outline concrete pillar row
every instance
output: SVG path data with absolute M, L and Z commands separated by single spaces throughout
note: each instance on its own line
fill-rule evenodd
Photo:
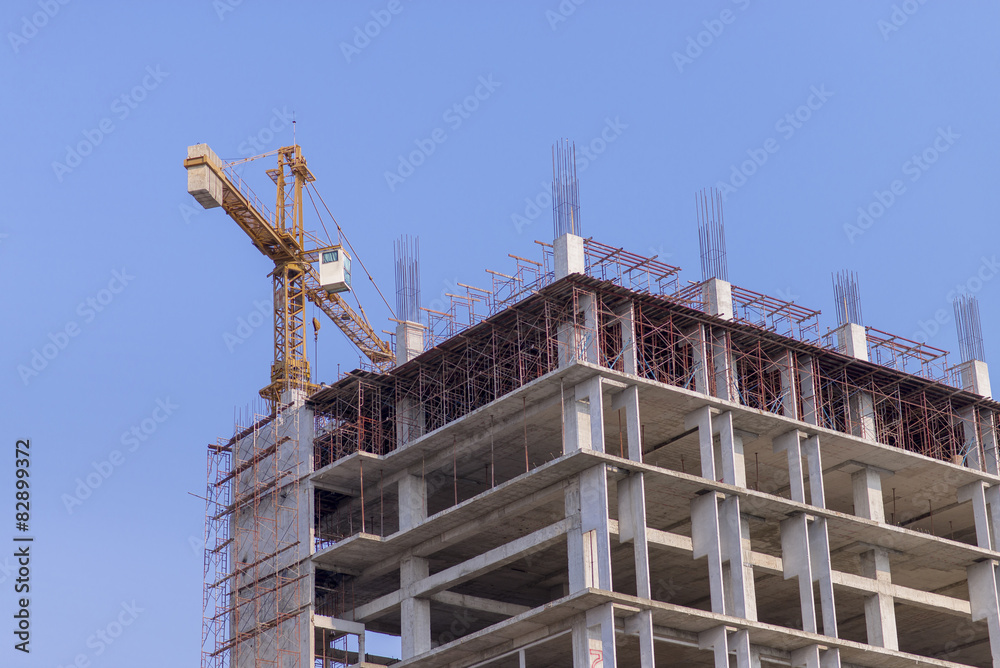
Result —
M 712 612 L 741 617 L 753 621 L 757 620 L 757 608 L 752 564 L 749 557 L 751 552 L 748 519 L 740 513 L 740 498 L 736 496 L 727 496 L 714 492 L 708 492 L 696 498 L 691 507 L 693 559 L 707 557 L 708 563 Z
M 692 536 L 695 559 L 707 556 L 713 612 L 736 615 L 752 620 L 756 620 L 756 602 L 753 569 L 749 556 L 751 550 L 748 518 L 741 513 L 739 497 L 710 492 L 697 497 L 692 503 Z M 746 478 L 742 439 L 734 429 L 731 411 L 720 415 L 711 406 L 705 406 L 685 416 L 685 427 L 698 429 L 702 476 L 708 479 L 746 488 Z
M 742 438 L 734 428 L 731 412 L 719 414 L 717 409 L 710 406 L 705 406 L 685 416 L 685 428 L 698 430 L 702 477 L 719 482 L 746 487 L 746 471 Z M 718 435 L 718 444 L 714 439 Z
M 868 642 L 872 645 L 898 650 L 898 639 L 891 582 L 891 573 L 888 550 L 879 547 L 860 554 L 861 575 L 872 580 L 872 593 L 865 599 L 865 610 Z M 852 474 L 855 514 L 860 517 L 884 523 L 885 515 L 881 478 L 882 474 L 891 473 L 875 467 L 864 467 Z
M 837 626 L 827 523 L 825 519 L 801 513 L 784 520 L 781 525 L 782 556 L 785 579 L 798 578 L 803 625 L 804 630 L 817 633 L 820 626 L 815 614 L 815 583 L 819 584 L 822 630 L 825 635 L 837 638 Z M 818 436 L 809 436 L 797 430 L 792 430 L 774 439 L 773 448 L 775 453 L 785 452 L 788 458 L 789 476 L 792 500 L 825 509 L 825 493 L 822 473 L 823 469 Z M 806 490 L 807 475 L 809 484 L 808 500 Z

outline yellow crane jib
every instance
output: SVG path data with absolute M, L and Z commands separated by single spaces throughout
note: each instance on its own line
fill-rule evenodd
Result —
M 274 303 L 274 360 L 271 370 L 271 383 L 260 392 L 274 406 L 280 401 L 282 392 L 295 389 L 311 391 L 317 387 L 312 383 L 305 345 L 305 300 L 311 301 L 332 320 L 377 369 L 385 372 L 395 364 L 391 346 L 380 338 L 362 313 L 355 312 L 340 295 L 351 290 L 351 257 L 341 245 L 325 246 L 303 227 L 302 191 L 307 184 L 315 180 L 297 144 L 232 163 L 225 163 L 206 143 L 189 146 L 184 165 L 187 169 L 188 191 L 205 209 L 221 207 L 250 238 L 255 247 L 275 264 L 272 272 Z M 272 155 L 278 156 L 278 167 L 265 171 L 276 185 L 275 209 L 272 213 L 232 168 L 234 164 L 241 164 Z

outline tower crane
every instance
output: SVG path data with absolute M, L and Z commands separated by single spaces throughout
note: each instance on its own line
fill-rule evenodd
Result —
M 395 364 L 391 346 L 376 334 L 359 304 L 360 313 L 352 309 L 341 295 L 351 290 L 351 255 L 341 244 L 328 245 L 303 228 L 303 191 L 315 180 L 297 144 L 242 160 L 224 163 L 205 143 L 189 146 L 184 165 L 187 169 L 188 191 L 205 209 L 221 207 L 249 237 L 254 246 L 273 262 L 274 360 L 271 369 L 271 382 L 259 392 L 274 408 L 280 404 L 282 392 L 297 389 L 311 392 L 319 387 L 312 383 L 305 345 L 305 301 L 310 300 L 333 321 L 378 370 L 385 371 Z M 234 169 L 237 164 L 277 155 L 277 167 L 266 171 L 276 185 L 275 209 L 273 213 L 261 202 Z

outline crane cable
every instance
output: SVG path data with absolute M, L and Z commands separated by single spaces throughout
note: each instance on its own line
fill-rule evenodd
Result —
M 366 273 L 367 277 L 373 285 L 394 319 L 397 317 L 393 309 L 389 304 L 374 279 L 361 259 L 351 244 L 349 240 L 317 189 L 311 183 L 308 184 L 320 200 L 338 230 L 338 237 L 344 240 Z M 312 199 L 312 195 L 310 193 L 310 199 L 315 209 L 315 203 Z M 328 240 L 331 237 L 327 231 L 327 233 Z M 325 232 L 326 230 L 325 223 L 323 225 Z M 319 215 L 318 208 L 316 213 Z M 307 195 L 310 190 L 307 189 Z M 320 217 L 321 223 L 323 219 Z

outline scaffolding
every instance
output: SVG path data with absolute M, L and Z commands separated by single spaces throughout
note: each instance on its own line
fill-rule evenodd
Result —
M 309 625 L 301 619 L 312 598 L 303 591 L 309 575 L 299 537 L 299 506 L 302 501 L 300 481 L 306 472 L 300 453 L 300 410 L 287 405 L 276 408 L 273 414 L 254 413 L 247 427 L 238 423 L 234 437 L 209 446 L 207 495 L 202 668 L 238 668 L 245 666 L 283 668 L 301 668 L 303 632 Z
M 382 375 L 357 372 L 322 393 L 324 435 L 317 440 L 317 467 L 357 450 L 381 455 L 395 449 L 400 438 L 411 440 L 445 425 L 576 359 L 624 371 L 623 317 L 628 313 L 634 325 L 635 373 L 642 378 L 726 398 L 756 409 L 795 418 L 853 435 L 865 434 L 883 443 L 949 461 L 963 452 L 962 411 L 975 410 L 977 424 L 993 423 L 978 416 L 994 412 L 973 395 L 959 396 L 954 388 L 905 373 L 889 365 L 877 366 L 844 357 L 827 349 L 744 320 L 724 322 L 665 297 L 634 291 L 609 280 L 576 275 L 544 288 L 432 348 L 412 364 Z M 776 318 L 785 318 L 801 326 L 819 313 L 757 298 L 756 304 Z M 942 364 L 934 352 L 915 348 L 895 338 L 896 354 L 916 355 L 926 370 L 932 362 Z M 395 406 L 420 406 L 421 410 L 397 415 Z M 875 340 L 877 348 L 889 349 L 890 343 Z M 757 294 L 738 291 L 741 301 Z

